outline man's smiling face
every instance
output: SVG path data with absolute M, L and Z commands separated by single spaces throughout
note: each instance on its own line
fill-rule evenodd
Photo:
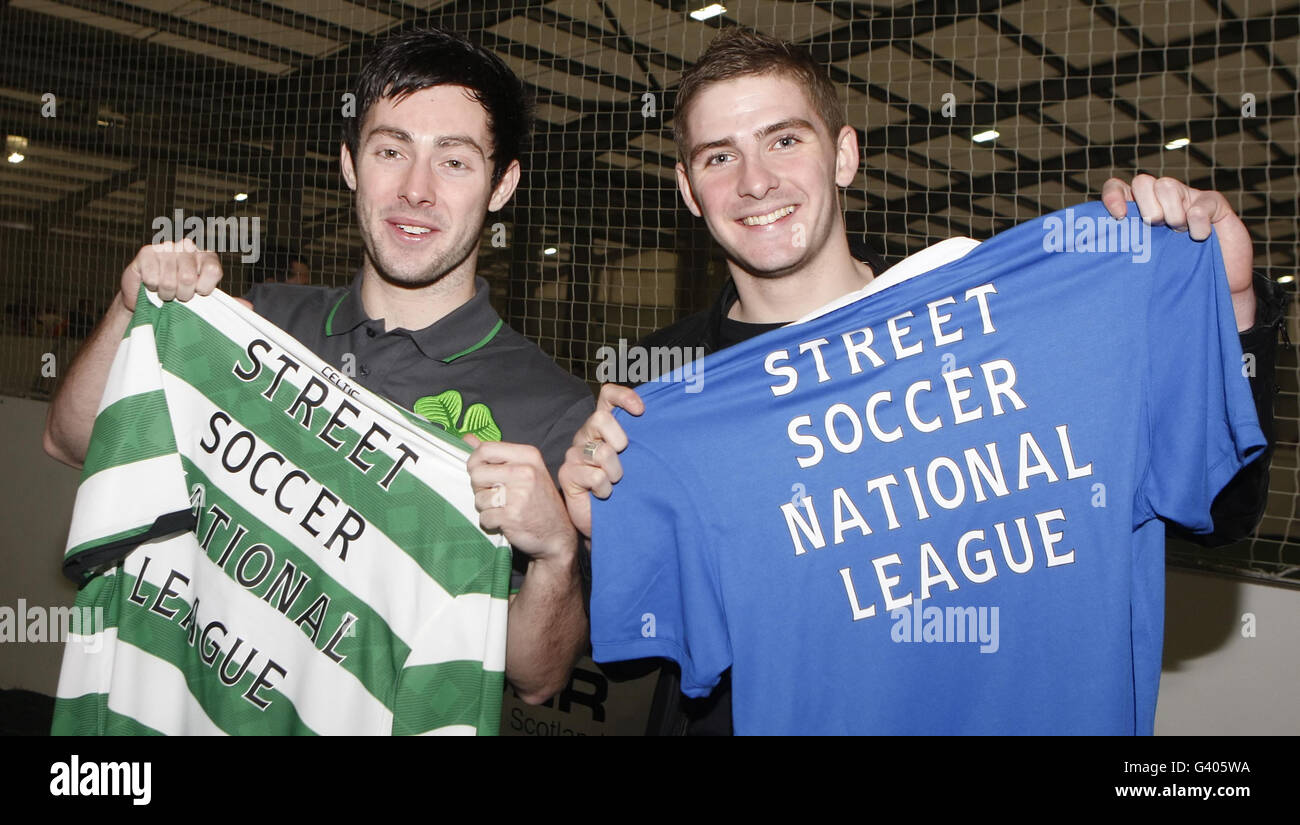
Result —
M 845 146 L 845 129 L 833 140 L 800 85 L 779 75 L 764 74 L 713 83 L 698 94 L 687 113 L 687 159 L 677 167 L 679 189 L 691 213 L 704 218 L 714 238 L 724 248 L 732 265 L 758 277 L 779 277 L 795 272 L 815 258 L 835 231 L 843 232 L 835 188 L 850 183 L 857 168 L 857 140 L 850 137 L 851 149 Z
M 518 179 L 518 165 L 514 162 L 495 189 L 491 186 L 493 145 L 485 111 L 462 86 L 442 85 L 419 90 L 399 100 L 380 98 L 369 110 L 361 131 L 355 159 L 345 144 L 340 152 L 344 178 L 355 192 L 359 227 L 365 243 L 368 265 L 385 280 L 398 285 L 416 287 L 435 283 L 449 273 L 465 268 L 472 275 L 485 214 L 506 204 Z

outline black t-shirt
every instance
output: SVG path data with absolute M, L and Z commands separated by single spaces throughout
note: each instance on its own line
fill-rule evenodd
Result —
M 719 349 L 723 349 L 743 342 L 762 333 L 776 329 L 786 325 L 785 323 L 750 323 L 738 321 L 724 317 L 721 322 L 719 333 Z

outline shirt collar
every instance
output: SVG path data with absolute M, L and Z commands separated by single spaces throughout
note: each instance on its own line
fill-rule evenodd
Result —
M 420 330 L 396 329 L 384 334 L 397 334 L 409 337 L 427 358 L 449 363 L 486 345 L 497 335 L 503 325 L 503 321 L 492 307 L 489 300 L 489 284 L 481 277 L 475 277 L 475 294 L 465 303 L 434 323 Z M 366 314 L 361 297 L 362 274 L 358 273 L 347 292 L 338 301 L 324 319 L 326 336 L 348 334 L 365 323 L 375 321 Z

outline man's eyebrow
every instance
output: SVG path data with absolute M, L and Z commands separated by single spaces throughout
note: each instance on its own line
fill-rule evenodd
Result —
M 437 143 L 438 147 L 459 146 L 468 146 L 484 158 L 488 156 L 481 146 L 472 136 L 461 134 L 439 136 Z M 392 126 L 379 125 L 370 130 L 365 137 L 367 142 L 377 136 L 384 136 L 403 143 L 413 143 L 414 139 L 410 133 L 402 129 Z
M 438 138 L 437 145 L 441 147 L 456 146 L 461 145 L 470 147 L 482 157 L 486 159 L 488 156 L 480 144 L 472 137 L 468 135 L 448 135 Z
M 366 134 L 365 141 L 367 142 L 377 135 L 387 136 L 392 139 L 406 143 L 412 143 L 413 139 L 409 132 L 392 126 L 385 126 L 381 125 L 373 128 Z
M 800 118 L 789 118 L 784 120 L 765 126 L 755 132 L 755 137 L 761 139 L 770 135 L 775 132 L 795 129 L 816 131 L 812 124 L 805 120 Z

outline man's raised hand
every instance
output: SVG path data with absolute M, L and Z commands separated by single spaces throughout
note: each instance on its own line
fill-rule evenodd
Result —
M 589 492 L 604 500 L 612 493 L 612 485 L 622 479 L 623 471 L 618 455 L 628 446 L 627 436 L 612 414 L 616 407 L 638 416 L 644 412 L 644 403 L 634 389 L 614 384 L 606 384 L 601 387 L 596 410 L 574 436 L 573 444 L 566 453 L 565 461 L 557 474 L 572 523 L 583 536 L 591 538 L 591 513 Z
M 140 283 L 164 300 L 187 301 L 195 295 L 208 295 L 216 288 L 223 275 L 219 258 L 215 252 L 199 250 L 190 238 L 177 242 L 169 241 L 143 246 L 123 272 L 121 279 L 121 301 L 126 310 L 134 311 Z
M 1210 236 L 1211 228 L 1217 233 L 1238 329 L 1243 331 L 1253 327 L 1255 320 L 1256 302 L 1252 283 L 1253 247 L 1248 231 L 1223 194 L 1216 191 L 1197 190 L 1173 178 L 1138 174 L 1129 183 L 1117 178 L 1108 179 L 1102 189 L 1102 201 L 1113 218 L 1122 219 L 1126 213 L 1126 202 L 1134 201 L 1140 215 L 1153 225 L 1164 225 L 1177 231 L 1187 231 L 1194 240 L 1205 240 Z

